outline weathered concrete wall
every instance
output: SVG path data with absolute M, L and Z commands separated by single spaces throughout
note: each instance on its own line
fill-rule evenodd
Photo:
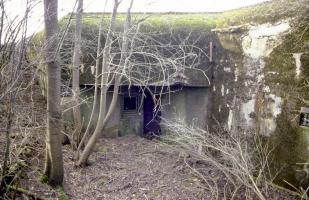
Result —
M 106 130 L 104 134 L 104 136 L 109 137 L 113 137 L 118 136 L 118 135 L 120 128 L 119 123 L 121 116 L 121 99 L 118 99 L 117 102 L 115 109 L 112 114 L 107 124 Z M 112 98 L 112 92 L 109 92 L 109 94 L 107 97 L 107 105 L 109 108 Z
M 104 134 L 105 137 L 114 137 L 118 136 L 119 128 L 120 130 L 119 122 L 121 117 L 120 112 L 121 114 L 120 99 L 118 99 L 116 107 L 108 122 Z M 93 102 L 93 92 L 92 90 L 88 90 L 81 93 L 82 98 L 85 100 L 85 103 L 81 104 L 81 111 L 83 126 L 83 128 L 85 131 L 89 122 L 92 110 Z M 73 118 L 72 112 L 72 101 L 71 97 L 66 97 L 62 98 L 62 105 L 64 112 L 63 117 L 65 126 L 71 126 Z M 94 114 L 92 122 L 90 127 L 91 127 L 92 132 L 95 128 L 99 113 L 99 109 L 97 109 Z M 107 106 L 109 106 L 111 102 L 112 97 L 112 93 L 110 91 L 107 96 Z M 98 101 L 96 102 L 99 102 L 100 94 L 98 96 Z M 103 132 L 102 135 L 103 137 Z
M 208 122 L 215 126 L 217 121 L 220 125 L 231 131 L 259 134 L 267 138 L 272 147 L 276 147 L 273 154 L 276 165 L 274 169 L 283 169 L 282 173 L 278 175 L 278 179 L 284 179 L 296 184 L 308 184 L 309 180 L 308 165 L 295 163 L 308 163 L 309 157 L 309 143 L 306 136 L 307 132 L 298 126 L 298 122 L 300 107 L 308 105 L 309 87 L 303 83 L 309 78 L 308 67 L 308 52 L 309 48 L 305 45 L 308 40 L 308 35 L 298 36 L 299 28 L 292 19 L 285 19 L 272 24 L 268 23 L 258 25 L 247 25 L 239 31 L 231 31 L 217 32 L 218 37 L 213 73 L 212 97 L 210 101 L 212 109 L 211 115 L 214 120 L 210 119 Z M 299 177 L 307 177 L 306 179 Z
M 208 110 L 208 92 L 209 88 L 185 87 L 180 91 L 171 93 L 163 96 L 162 103 L 163 103 L 162 118 L 169 120 L 178 120 L 182 121 L 188 125 L 192 125 L 196 126 L 200 128 L 205 128 L 206 126 Z
M 207 105 L 208 107 L 208 88 L 187 88 L 185 89 L 186 97 L 186 118 L 187 124 L 189 124 L 201 128 L 205 129 L 207 124 L 205 123 L 207 122 L 208 110 Z
M 180 91 L 176 92 L 173 92 L 169 94 L 164 95 L 162 98 L 162 105 L 163 103 L 162 110 L 162 117 L 163 119 L 172 120 L 178 120 L 186 122 L 187 119 L 186 114 L 186 95 L 184 91 L 178 92 Z
M 135 134 L 142 135 L 143 133 L 143 106 L 141 105 L 142 103 L 142 96 L 139 94 L 134 94 L 138 99 L 138 109 L 134 111 L 125 111 L 125 112 L 121 109 L 124 107 L 123 104 L 124 94 L 120 94 L 122 95 L 119 95 L 120 103 L 120 108 L 121 112 L 120 116 L 121 116 L 118 122 L 119 124 L 119 136 L 121 136 L 129 134 Z
M 275 119 L 281 112 L 281 106 L 282 100 L 275 91 L 271 91 L 269 86 L 265 83 L 265 62 L 264 58 L 268 56 L 276 46 L 280 44 L 280 34 L 288 33 L 289 27 L 289 23 L 285 21 L 274 25 L 270 24 L 264 24 L 256 26 L 249 26 L 247 31 L 243 31 L 230 33 L 218 33 L 219 41 L 215 59 L 212 90 L 213 94 L 213 101 L 212 115 L 218 122 L 229 130 L 237 130 L 241 129 L 250 132 L 258 132 L 264 135 L 268 136 L 275 130 L 276 126 Z M 257 119 L 262 111 L 265 115 L 261 119 Z M 262 107 L 258 104 L 263 103 Z
M 166 94 L 162 96 L 162 118 L 169 120 L 179 120 L 183 121 L 188 125 L 193 125 L 205 129 L 207 120 L 208 92 L 208 88 L 190 88 L 185 87 L 180 90 Z M 107 137 L 115 137 L 130 134 L 134 134 L 143 135 L 143 127 L 144 113 L 142 95 L 138 93 L 131 93 L 132 96 L 136 96 L 138 99 L 138 110 L 126 111 L 123 110 L 124 105 L 124 96 L 128 94 L 126 92 L 119 94 L 116 107 L 107 125 L 107 129 L 102 136 Z M 83 127 L 85 130 L 89 122 L 93 104 L 93 90 L 82 92 L 82 98 L 88 103 L 83 103 L 81 106 L 81 111 L 83 123 Z M 62 99 L 64 114 L 63 118 L 67 126 L 72 124 L 73 115 L 72 114 L 72 106 L 71 97 L 67 97 Z M 99 110 L 96 110 L 91 124 L 91 130 L 94 130 L 99 114 Z M 112 93 L 110 92 L 107 97 L 107 105 L 110 105 L 112 97 Z M 98 103 L 100 97 L 98 95 Z M 164 134 L 164 130 L 162 126 L 162 130 Z
M 306 185 L 309 181 L 302 177 L 309 177 L 307 165 L 298 163 L 308 163 L 309 155 L 308 129 L 301 128 L 298 124 L 299 111 L 302 106 L 309 106 L 309 85 L 308 81 L 309 77 L 308 17 L 296 16 L 308 13 L 297 1 L 273 1 L 275 5 L 282 3 L 283 8 L 275 6 L 278 11 L 267 5 L 262 9 L 253 10 L 262 13 L 254 13 L 258 16 L 247 16 L 253 13 L 249 8 L 247 15 L 238 17 L 225 19 L 226 25 L 230 24 L 235 26 L 214 32 L 209 32 L 209 27 L 205 28 L 208 18 L 205 18 L 205 24 L 199 23 L 195 33 L 201 36 L 197 42 L 198 46 L 202 48 L 208 46 L 211 41 L 214 45 L 212 63 L 206 62 L 201 64 L 207 67 L 211 66 L 211 69 L 207 70 L 212 87 L 208 89 L 186 88 L 181 92 L 163 96 L 163 106 L 162 117 L 169 119 L 179 119 L 189 124 L 195 123 L 202 127 L 208 127 L 213 130 L 218 126 L 223 127 L 228 131 L 232 131 L 237 133 L 256 134 L 262 135 L 272 147 L 276 147 L 273 152 L 275 165 L 274 170 L 282 169 L 284 173 L 279 174 L 279 179 L 284 179 L 293 183 L 297 182 Z M 114 118 L 121 120 L 120 131 L 122 135 L 133 132 L 139 133 L 142 129 L 143 109 L 131 116 Z M 173 31 L 178 35 L 187 36 L 190 32 L 192 27 L 184 27 L 183 23 L 178 23 L 181 25 Z M 161 41 L 170 42 L 171 37 L 166 37 Z M 198 20 L 204 21 L 203 17 L 198 16 Z M 120 112 L 121 103 L 120 101 L 118 111 Z M 124 121 L 120 118 L 130 118 Z M 295 9 L 297 3 L 299 9 Z M 239 14 L 235 11 L 235 16 Z M 218 21 L 213 26 L 218 25 Z

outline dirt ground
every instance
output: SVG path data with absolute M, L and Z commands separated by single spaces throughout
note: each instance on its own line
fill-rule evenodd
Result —
M 108 200 L 133 199 L 193 199 L 208 199 L 205 191 L 200 181 L 184 163 L 181 156 L 169 147 L 155 140 L 152 141 L 133 135 L 121 137 L 114 139 L 101 139 L 96 146 L 95 152 L 91 155 L 90 162 L 91 165 L 83 169 L 74 167 L 73 156 L 73 152 L 68 146 L 64 147 L 64 164 L 65 172 L 64 191 L 69 199 L 104 199 Z M 38 196 L 56 200 L 59 195 L 59 191 L 55 191 L 45 184 L 40 183 L 38 177 L 41 172 L 38 166 L 38 170 L 29 174 L 27 179 L 21 182 L 21 186 L 38 195 Z
M 108 199 L 106 200 L 119 199 L 207 199 L 207 195 L 199 179 L 195 177 L 191 170 L 185 166 L 183 159 L 178 153 L 158 141 L 145 139 L 137 136 L 132 135 L 111 139 L 101 139 L 96 146 L 95 151 L 90 157 L 90 161 L 91 165 L 83 169 L 74 167 L 74 153 L 69 146 L 64 146 L 63 151 L 65 176 L 64 187 L 56 190 L 41 182 L 39 178 L 43 175 L 45 146 L 44 144 L 46 124 L 45 119 L 46 107 L 44 99 L 41 95 L 37 82 L 33 86 L 21 93 L 16 104 L 16 117 L 13 129 L 11 135 L 11 163 L 19 162 L 26 166 L 18 177 L 20 178 L 18 187 L 24 189 L 39 198 L 54 199 L 58 199 L 64 192 L 69 199 Z M 4 157 L 5 137 L 4 130 L 5 124 L 4 115 L 0 114 L 0 166 Z M 29 196 L 22 194 L 18 194 L 16 199 L 29 199 Z M 33 79 L 29 74 L 25 82 L 26 83 Z M 5 106 L 2 102 L 0 106 Z M 22 155 L 25 151 L 27 155 Z
M 90 157 L 90 161 L 91 165 L 84 168 L 78 168 L 74 167 L 74 153 L 70 146 L 64 146 L 63 151 L 65 176 L 63 188 L 54 189 L 40 181 L 43 169 L 45 147 L 44 143 L 46 126 L 45 117 L 46 104 L 40 95 L 38 85 L 35 85 L 33 92 L 25 92 L 26 96 L 21 96 L 16 106 L 16 125 L 12 130 L 11 159 L 13 163 L 17 160 L 25 165 L 25 171 L 18 175 L 21 179 L 18 186 L 19 187 L 42 199 L 79 200 L 90 200 L 94 199 L 113 200 L 123 200 L 127 199 L 134 200 L 146 200 L 151 199 L 155 200 L 200 199 L 212 199 L 212 198 L 201 179 L 196 176 L 193 172 L 184 162 L 184 156 L 179 154 L 177 151 L 157 140 L 149 140 L 133 135 L 126 136 L 112 139 L 101 139 L 97 144 L 95 150 Z M 295 199 L 295 197 L 281 191 L 275 191 L 271 190 L 266 199 Z M 5 135 L 2 129 L 0 129 L 0 158 L 1 165 L 4 153 L 5 139 Z M 211 169 L 206 166 L 202 166 L 207 178 L 217 176 Z M 16 199 L 29 199 L 29 196 L 19 193 Z M 4 127 L 4 120 L 0 117 L 0 128 Z M 30 94 L 34 94 L 33 102 Z M 31 119 L 27 118 L 32 115 Z
M 64 166 L 65 174 L 64 187 L 60 189 L 55 190 L 47 185 L 40 182 L 39 178 L 42 173 L 44 157 L 38 158 L 38 164 L 32 167 L 28 173 L 27 178 L 21 181 L 20 187 L 25 188 L 38 197 L 49 199 L 55 199 L 90 200 L 94 199 L 111 200 L 124 200 L 128 199 L 133 200 L 196 200 L 213 199 L 203 183 L 183 161 L 183 155 L 181 155 L 170 147 L 156 140 L 149 140 L 132 135 L 111 139 L 101 139 L 96 146 L 95 151 L 90 158 L 90 165 L 85 168 L 77 168 L 74 166 L 73 153 L 69 146 L 65 146 L 63 150 L 64 154 Z M 294 199 L 299 199 L 289 193 L 269 188 L 267 199 L 287 200 Z M 237 199 L 245 199 L 245 194 L 238 194 Z M 18 199 L 29 199 L 21 195 Z M 65 193 L 64 198 L 60 196 Z
M 93 164 L 84 169 L 75 170 L 67 149 L 64 157 L 65 163 L 65 184 L 64 188 L 70 199 L 151 199 L 203 199 L 207 197 L 199 181 L 184 164 L 182 159 L 179 154 L 163 144 L 157 141 L 152 141 L 136 136 L 131 135 L 114 139 L 102 139 L 96 147 L 96 151 L 91 157 L 90 162 Z

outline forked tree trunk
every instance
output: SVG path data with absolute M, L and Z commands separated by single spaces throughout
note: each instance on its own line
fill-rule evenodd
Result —
M 22 80 L 18 79 L 22 77 L 23 72 L 22 69 L 24 58 L 26 51 L 26 41 L 28 16 L 29 12 L 28 10 L 29 6 L 29 2 L 27 0 L 26 5 L 27 10 L 24 17 L 15 28 L 22 32 L 20 36 L 21 36 L 21 40 L 16 44 L 16 36 L 12 42 L 11 47 L 4 45 L 4 49 L 0 49 L 4 52 L 10 51 L 10 53 L 6 56 L 0 67 L 0 82 L 10 88 L 8 92 L 8 101 L 6 121 L 5 130 L 6 140 L 4 156 L 0 181 L 0 194 L 0 198 L 4 196 L 1 195 L 8 191 L 6 187 L 12 183 L 6 182 L 7 174 L 9 170 L 10 153 L 11 140 L 10 135 L 13 124 L 14 113 L 16 97 L 19 89 L 21 85 Z M 2 36 L 4 25 L 4 12 L 5 14 L 4 1 L 2 0 L 0 2 L 1 15 L 0 24 L 0 41 L 2 41 Z M 14 37 L 14 32 L 9 32 L 5 34 L 5 37 L 9 35 Z M 1 79 L 2 76 L 9 79 Z M 5 69 L 2 72 L 3 65 Z
M 103 53 L 102 71 L 101 86 L 100 106 L 100 110 L 97 125 L 95 130 L 93 134 L 86 145 L 84 150 L 80 158 L 77 163 L 78 166 L 82 166 L 86 165 L 88 159 L 99 137 L 104 130 L 111 116 L 115 109 L 118 98 L 118 92 L 120 84 L 121 78 L 120 72 L 116 73 L 114 80 L 114 89 L 111 103 L 107 110 L 106 104 L 108 85 L 108 74 L 113 73 L 109 71 L 110 69 L 109 64 L 110 53 L 112 42 L 112 33 L 114 30 L 118 4 L 118 0 L 115 0 L 114 8 L 113 10 L 111 22 L 106 39 L 105 47 Z M 129 28 L 130 18 L 130 11 L 134 0 L 131 0 L 131 3 L 127 13 L 127 19 L 125 23 L 123 37 L 121 52 L 121 58 L 119 63 L 119 67 L 124 67 L 128 48 L 128 42 L 127 33 Z
M 96 127 L 93 134 L 90 138 L 86 145 L 84 150 L 81 155 L 77 163 L 78 166 L 85 166 L 87 162 L 89 156 L 93 149 L 98 138 L 99 137 L 104 126 L 104 121 L 106 110 L 106 101 L 108 76 L 107 73 L 108 71 L 110 54 L 112 41 L 112 35 L 114 30 L 117 12 L 118 4 L 118 0 L 115 0 L 110 26 L 106 37 L 105 45 L 103 51 L 103 57 L 101 74 L 101 83 L 100 106 L 98 119 Z
M 80 100 L 79 102 L 80 94 L 80 86 L 79 75 L 80 77 L 79 69 L 81 62 L 80 63 L 81 49 L 81 40 L 82 24 L 83 2 L 83 0 L 78 0 L 78 5 L 76 15 L 76 20 L 74 44 L 73 62 L 72 71 L 72 84 L 74 105 L 73 110 L 74 123 L 75 127 L 73 135 L 73 139 L 76 145 L 76 147 L 78 146 L 81 139 L 81 132 L 82 124 L 80 106 Z
M 62 185 L 63 181 L 63 160 L 62 156 L 61 133 L 61 121 L 60 98 L 60 67 L 58 63 L 57 56 L 57 48 L 58 42 L 57 38 L 58 28 L 57 9 L 58 5 L 58 0 L 44 0 L 44 7 L 45 29 L 45 60 L 47 68 L 47 124 L 46 147 L 46 157 L 44 174 L 48 177 L 48 183 L 53 186 L 57 186 Z
M 95 80 L 94 91 L 94 95 L 92 109 L 89 121 L 85 132 L 78 146 L 77 151 L 77 161 L 79 158 L 79 154 L 87 138 L 90 131 L 90 127 L 93 125 L 94 115 L 98 107 L 97 96 L 98 98 L 98 87 L 99 81 L 98 83 L 99 71 L 99 67 L 100 61 L 101 55 L 100 57 L 101 51 L 101 40 L 103 25 L 103 16 L 101 22 L 99 29 L 98 40 L 97 46 L 98 44 L 97 51 L 96 59 L 95 72 Z

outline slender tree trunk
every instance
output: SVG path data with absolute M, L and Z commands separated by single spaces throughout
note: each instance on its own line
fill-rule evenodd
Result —
M 5 15 L 4 8 L 4 4 L 3 0 L 0 0 L 1 13 L 0 26 L 0 50 L 2 50 L 2 36 L 4 25 L 4 13 Z
M 98 120 L 96 127 L 93 134 L 90 138 L 86 145 L 84 150 L 81 155 L 77 163 L 78 166 L 85 166 L 87 162 L 89 156 L 92 151 L 94 146 L 95 146 L 96 141 L 100 135 L 102 130 L 104 126 L 104 119 L 106 111 L 106 98 L 107 92 L 108 74 L 107 76 L 108 71 L 110 54 L 112 41 L 112 35 L 114 30 L 117 12 L 118 5 L 118 0 L 115 0 L 110 26 L 106 37 L 105 45 L 103 51 L 103 57 L 101 75 L 101 83 L 100 106 Z
M 79 102 L 80 94 L 80 83 L 79 78 L 80 74 L 79 73 L 81 50 L 81 40 L 82 24 L 83 2 L 83 0 L 78 0 L 78 5 L 76 15 L 76 24 L 74 46 L 73 60 L 72 73 L 72 80 L 73 98 L 75 105 L 73 108 L 73 114 L 75 126 L 75 130 L 73 134 L 73 139 L 76 144 L 76 148 L 78 146 L 81 139 L 80 133 L 81 135 L 82 124 L 80 106 L 80 100 Z
M 46 156 L 45 169 L 44 174 L 48 177 L 48 181 L 50 185 L 55 186 L 62 185 L 63 181 L 63 160 L 62 156 L 61 133 L 61 120 L 60 97 L 60 86 L 61 82 L 60 77 L 60 67 L 58 63 L 57 56 L 57 49 L 58 41 L 57 37 L 58 29 L 58 23 L 57 14 L 58 0 L 44 0 L 44 7 L 45 29 L 45 43 L 46 47 L 45 51 L 45 59 L 47 67 L 47 124 L 46 147 Z
M 115 109 L 118 98 L 118 92 L 122 76 L 121 76 L 119 72 L 110 72 L 109 61 L 111 44 L 112 44 L 111 38 L 115 23 L 118 4 L 118 0 L 115 0 L 115 3 L 112 16 L 111 24 L 108 32 L 105 46 L 103 54 L 102 72 L 101 87 L 100 110 L 98 122 L 95 130 L 93 134 L 86 145 L 84 150 L 79 160 L 78 161 L 77 165 L 81 166 L 85 165 L 96 143 L 98 138 L 102 132 L 105 128 L 107 123 Z M 119 64 L 119 68 L 124 69 L 125 65 L 128 47 L 128 32 L 130 21 L 131 16 L 130 12 L 133 4 L 133 0 L 131 0 L 131 3 L 127 13 L 127 18 L 124 27 L 123 39 L 122 41 L 121 56 Z M 108 109 L 106 109 L 106 102 L 108 86 L 107 87 L 108 78 L 107 73 L 115 73 L 114 85 L 114 89 L 111 103 Z
M 22 86 L 21 85 L 22 80 L 19 80 L 23 72 L 21 70 L 23 63 L 26 50 L 26 37 L 27 33 L 28 15 L 28 11 L 26 10 L 24 18 L 21 22 L 21 25 L 18 30 L 22 30 L 21 39 L 19 43 L 12 45 L 12 53 L 8 56 L 9 62 L 7 67 L 10 75 L 7 83 L 10 84 L 10 89 L 8 93 L 9 98 L 8 99 L 7 115 L 6 126 L 6 142 L 4 158 L 1 177 L 0 182 L 0 193 L 5 191 L 6 184 L 11 184 L 6 182 L 5 177 L 8 171 L 10 158 L 10 151 L 11 141 L 10 137 L 11 129 L 13 125 L 14 111 L 16 96 L 18 92 L 18 88 Z M 4 8 L 3 1 L 1 1 L 0 5 L 2 13 L 2 17 L 0 25 L 1 26 L 0 33 L 0 42 L 3 29 L 3 22 Z M 26 7 L 28 10 L 29 2 L 29 1 L 27 0 Z M 12 43 L 16 43 L 15 39 Z
M 83 136 L 81 141 L 78 146 L 77 151 L 77 160 L 79 159 L 79 155 L 80 151 L 82 148 L 90 131 L 90 128 L 93 123 L 94 114 L 98 107 L 98 101 L 97 103 L 98 93 L 98 86 L 99 82 L 98 81 L 99 71 L 100 57 L 101 59 L 100 53 L 101 55 L 101 40 L 103 25 L 103 18 L 105 17 L 102 17 L 101 23 L 99 28 L 98 41 L 97 46 L 98 44 L 97 51 L 96 59 L 95 74 L 95 79 L 94 92 L 94 96 L 91 114 L 90 117 L 86 130 Z

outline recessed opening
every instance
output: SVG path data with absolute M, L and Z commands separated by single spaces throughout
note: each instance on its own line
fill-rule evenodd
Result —
M 307 113 L 301 113 L 300 122 L 300 126 L 304 126 L 309 127 L 309 114 Z
M 309 108 L 305 108 L 303 107 L 301 108 L 300 119 L 300 126 L 302 126 L 309 127 Z
M 128 97 L 124 97 L 124 101 L 123 108 L 124 111 L 130 111 L 137 110 L 137 97 L 130 97 L 126 96 Z

